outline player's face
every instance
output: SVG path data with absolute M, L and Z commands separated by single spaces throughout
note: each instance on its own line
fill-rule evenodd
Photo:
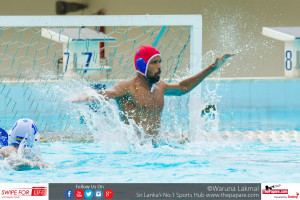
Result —
M 151 84 L 152 82 L 152 84 L 158 82 L 160 80 L 161 72 L 161 58 L 160 56 L 156 56 L 150 60 L 148 66 L 147 73 L 147 77 Z

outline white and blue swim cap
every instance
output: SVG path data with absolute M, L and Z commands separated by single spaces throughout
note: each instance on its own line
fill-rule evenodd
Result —
M 26 143 L 25 146 L 30 147 L 32 147 L 34 143 L 34 142 L 39 140 L 39 135 L 37 127 L 34 121 L 33 120 L 24 118 L 25 119 L 20 119 L 17 121 L 9 132 L 9 144 L 11 145 L 15 145 L 19 146 L 22 141 L 25 140 Z

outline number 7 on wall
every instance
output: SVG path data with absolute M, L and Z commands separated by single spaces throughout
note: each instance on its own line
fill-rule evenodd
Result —
M 93 52 L 82 52 L 82 55 L 88 55 L 87 61 L 86 62 L 85 67 L 89 67 L 90 61 L 91 61 L 92 53 Z

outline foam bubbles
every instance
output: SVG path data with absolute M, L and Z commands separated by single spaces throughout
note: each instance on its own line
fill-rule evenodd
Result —
M 228 131 L 224 131 L 220 132 L 220 137 L 224 139 L 225 140 L 233 140 L 234 142 L 234 137 L 237 137 L 238 135 L 242 135 L 246 137 L 247 138 L 247 142 L 265 143 L 276 142 L 300 142 L 300 132 L 295 130 L 287 132 L 285 131 L 280 130 L 281 131 L 244 131 L 246 132 L 234 131 L 230 132 Z

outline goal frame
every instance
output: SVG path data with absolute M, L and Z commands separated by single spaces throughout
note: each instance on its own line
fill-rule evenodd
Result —
M 100 15 L 88 16 L 90 15 L 80 16 L 73 16 L 69 15 L 67 16 L 0 16 L 0 27 L 40 27 L 53 26 L 51 27 L 60 26 L 60 27 L 67 26 L 191 26 L 190 41 L 190 75 L 193 75 L 201 71 L 202 67 L 201 65 L 202 61 L 202 15 Z M 191 91 L 189 95 L 189 139 L 192 141 L 197 131 L 197 120 L 200 111 L 196 109 L 201 102 L 201 87 L 199 86 Z

